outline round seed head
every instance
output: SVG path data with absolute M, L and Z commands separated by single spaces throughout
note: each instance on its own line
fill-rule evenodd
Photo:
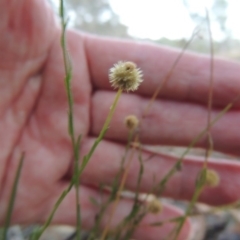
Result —
M 135 91 L 143 80 L 142 78 L 143 76 L 142 71 L 138 68 L 137 67 L 135 63 L 129 61 L 125 62 L 119 61 L 121 62 L 116 63 L 109 71 L 109 80 L 111 84 L 114 88 L 119 88 L 125 91 Z
M 206 173 L 206 180 L 205 182 L 206 186 L 213 187 L 215 187 L 219 185 L 220 179 L 218 173 L 216 171 L 208 169 Z
M 163 207 L 160 201 L 155 197 L 156 198 L 154 198 L 148 202 L 147 209 L 149 213 L 157 214 L 161 212 Z
M 139 122 L 138 118 L 134 115 L 130 115 L 126 117 L 124 121 L 125 122 L 125 126 L 130 130 L 132 130 L 136 128 L 138 126 Z

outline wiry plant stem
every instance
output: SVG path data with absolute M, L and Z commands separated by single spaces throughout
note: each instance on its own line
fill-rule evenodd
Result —
M 193 196 L 190 202 L 183 218 L 181 219 L 176 231 L 175 238 L 173 239 L 177 239 L 184 224 L 188 216 L 201 193 L 204 188 L 205 184 L 206 174 L 208 166 L 208 160 L 213 150 L 213 143 L 211 134 L 210 130 L 211 118 L 212 107 L 213 97 L 213 89 L 214 75 L 213 77 L 214 71 L 214 54 L 212 36 L 209 14 L 207 8 L 206 10 L 206 14 L 207 24 L 210 42 L 210 78 L 208 95 L 207 112 L 207 141 L 208 139 L 205 155 L 205 160 L 202 169 L 200 170 L 200 174 L 203 178 L 201 183 L 200 184 L 196 184 L 196 188 L 194 192 Z
M 103 138 L 105 134 L 108 129 L 109 125 L 115 111 L 117 104 L 122 92 L 122 89 L 120 89 L 118 90 L 113 103 L 111 107 L 105 122 L 99 135 L 95 141 L 88 154 L 84 156 L 82 163 L 79 170 L 79 175 L 81 175 L 81 174 L 85 168 L 91 157 L 96 148 Z
M 65 21 L 65 17 L 64 4 L 63 0 L 61 0 L 60 3 L 60 13 L 62 29 L 61 41 L 64 63 L 66 77 L 65 75 L 65 85 L 67 94 L 68 102 L 69 113 L 68 114 L 68 126 L 69 134 L 71 138 L 72 146 L 74 157 L 74 178 L 75 182 L 76 198 L 76 216 L 77 220 L 76 227 L 76 236 L 77 240 L 80 240 L 81 222 L 80 211 L 79 194 L 79 181 L 78 166 L 80 142 L 81 137 L 79 136 L 77 141 L 75 141 L 75 137 L 74 122 L 73 118 L 74 114 L 73 107 L 74 102 L 73 101 L 73 96 L 71 88 L 72 70 L 72 68 L 69 55 L 67 50 L 66 35 L 66 31 L 67 21 Z

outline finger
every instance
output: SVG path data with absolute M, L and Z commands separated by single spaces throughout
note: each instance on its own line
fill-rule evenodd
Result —
M 165 239 L 168 235 L 174 228 L 176 225 L 176 223 L 167 223 L 160 227 L 154 227 L 149 225 L 149 224 L 157 222 L 165 221 L 182 215 L 181 211 L 170 205 L 164 204 L 162 212 L 158 214 L 147 214 L 141 222 L 135 231 L 133 235 L 134 239 L 143 240 L 147 239 L 154 240 Z M 97 191 L 86 187 L 80 187 L 81 215 L 81 220 L 83 229 L 91 229 L 94 225 L 94 221 L 99 211 L 99 207 L 93 204 L 90 199 L 93 199 L 100 204 L 104 199 L 106 200 L 108 196 L 105 194 L 101 194 Z M 75 190 L 73 189 L 66 197 L 54 216 L 53 223 L 58 224 L 65 224 L 76 225 L 76 213 Z M 132 200 L 128 199 L 121 199 L 117 207 L 112 220 L 110 224 L 110 230 L 112 230 L 131 212 L 133 205 Z M 100 223 L 100 228 L 104 229 L 109 220 L 113 207 L 112 203 L 107 209 Z M 187 240 L 191 229 L 191 225 L 188 219 L 184 225 L 179 238 L 178 239 Z M 50 206 L 52 207 L 58 197 L 56 196 L 51 202 Z M 43 216 L 43 220 L 46 220 L 48 214 Z
M 89 67 L 94 85 L 98 88 L 103 89 L 111 89 L 108 78 L 108 70 L 115 63 L 121 60 L 126 60 L 135 62 L 143 71 L 144 77 L 144 81 L 137 92 L 145 96 L 151 96 L 156 89 L 164 80 L 174 62 L 179 55 L 181 51 L 146 43 L 137 43 L 133 41 L 126 41 L 116 40 L 87 35 L 85 38 L 86 53 L 89 61 Z M 190 53 L 184 53 L 173 72 L 169 80 L 161 91 L 160 96 L 169 99 L 196 102 L 206 104 L 208 100 L 210 72 L 210 57 L 202 55 Z M 214 73 L 213 102 L 214 106 L 223 106 L 232 101 L 240 92 L 240 87 L 238 75 L 240 64 L 219 59 L 214 59 Z M 240 107 L 240 100 L 235 105 Z M 105 56 L 100 59 L 99 61 L 100 56 Z
M 153 104 L 148 113 L 142 120 L 140 128 L 140 140 L 142 143 L 153 144 L 177 145 L 188 146 L 194 138 L 195 138 L 207 127 L 207 109 L 197 104 L 182 103 L 164 100 L 156 100 Z M 110 139 L 124 142 L 127 140 L 128 130 L 124 124 L 125 117 L 131 114 L 135 115 L 140 119 L 141 119 L 149 101 L 144 98 L 135 95 L 123 94 L 119 101 L 108 131 L 106 137 Z M 234 154 L 240 154 L 239 141 L 240 143 L 240 136 L 237 130 L 240 119 L 240 113 L 234 110 L 232 110 L 219 119 L 211 128 L 211 134 L 214 145 L 214 149 Z M 97 91 L 94 95 L 92 101 L 92 132 L 94 135 L 98 135 L 102 127 L 111 105 L 115 96 L 115 93 L 104 91 Z M 205 134 L 198 142 L 196 146 L 206 147 L 208 142 Z M 213 120 L 220 112 L 220 110 L 213 110 L 211 115 Z
M 81 180 L 83 183 L 92 185 L 103 184 L 111 185 L 116 176 L 120 170 L 122 158 L 124 156 L 125 148 L 124 146 L 106 141 L 102 141 L 96 150 L 82 175 Z M 210 159 L 208 165 L 209 168 L 214 170 L 218 173 L 220 180 L 218 187 L 210 188 L 206 187 L 200 196 L 199 201 L 214 205 L 228 204 L 237 201 L 240 197 L 240 192 L 236 191 L 240 186 L 240 179 L 239 175 L 240 171 L 240 163 L 236 161 L 218 160 Z M 176 172 L 169 180 L 166 185 L 163 195 L 171 198 L 189 200 L 192 198 L 196 187 L 195 185 L 197 177 L 203 165 L 203 158 L 191 157 L 186 157 L 183 162 L 181 170 Z M 142 151 L 143 169 L 143 173 L 139 191 L 148 193 L 156 184 L 160 183 L 166 175 L 172 168 L 178 159 L 177 157 L 164 154 L 155 153 L 144 150 Z M 130 190 L 135 191 L 136 190 L 140 168 L 139 153 L 136 151 L 131 163 L 125 187 Z M 83 145 L 81 150 L 82 154 L 86 154 L 89 150 L 93 143 L 93 140 L 88 140 Z M 129 153 L 127 159 L 129 159 Z

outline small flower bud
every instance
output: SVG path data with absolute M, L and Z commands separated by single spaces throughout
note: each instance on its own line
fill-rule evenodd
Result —
M 137 67 L 135 63 L 131 62 L 123 62 L 121 61 L 117 63 L 109 70 L 109 80 L 111 84 L 114 88 L 119 88 L 126 91 L 135 91 L 143 80 L 142 77 L 142 71 L 138 68 Z
M 132 130 L 136 128 L 138 126 L 139 122 L 138 118 L 134 115 L 130 115 L 126 117 L 124 121 L 125 122 L 125 126 L 130 130 Z
M 147 205 L 147 209 L 149 213 L 157 214 L 161 212 L 163 207 L 160 201 L 155 197 L 149 201 Z
M 207 169 L 206 174 L 206 176 L 205 185 L 211 187 L 215 187 L 219 185 L 220 180 L 219 176 L 217 172 L 213 170 Z

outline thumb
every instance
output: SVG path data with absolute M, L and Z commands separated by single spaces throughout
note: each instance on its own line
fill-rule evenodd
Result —
M 42 54 L 47 51 L 56 33 L 57 29 L 57 24 L 52 10 L 50 6 L 47 1 L 43 0 L 0 0 L 0 46 L 1 58 L 6 64 L 6 61 L 9 62 L 25 60 L 30 58 L 34 58 L 37 56 Z

